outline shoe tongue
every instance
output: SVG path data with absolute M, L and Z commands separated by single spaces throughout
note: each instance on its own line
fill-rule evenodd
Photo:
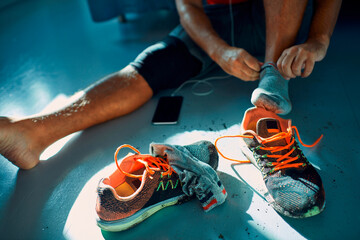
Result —
M 271 118 L 262 118 L 257 122 L 257 126 L 256 130 L 258 135 L 263 138 L 268 138 L 272 136 L 281 132 L 282 132 L 279 121 L 277 119 Z M 286 145 L 286 141 L 283 139 L 276 141 L 267 143 L 268 146 L 279 146 Z
M 281 130 L 280 125 L 278 120 L 273 118 L 261 118 L 257 123 L 257 128 L 256 130 L 258 135 L 264 138 L 267 138 L 272 136 L 280 132 L 281 132 Z
M 136 155 L 131 153 L 130 153 L 119 163 L 120 165 L 122 170 L 128 173 L 134 174 L 137 175 L 142 175 L 144 171 L 144 165 L 134 160 Z M 123 173 L 117 169 L 108 177 L 109 181 L 110 182 L 106 184 L 113 186 L 115 188 L 121 184 L 125 181 L 126 177 Z

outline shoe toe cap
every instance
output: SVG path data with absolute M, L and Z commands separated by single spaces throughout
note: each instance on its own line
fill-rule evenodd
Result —
M 320 180 L 320 183 L 315 184 L 314 181 L 310 181 L 304 178 L 295 179 L 291 177 L 287 176 L 287 177 L 268 179 L 271 181 L 267 181 L 267 185 L 269 192 L 273 198 L 275 202 L 274 204 L 277 205 L 276 210 L 282 213 L 291 217 L 301 218 L 315 215 L 321 212 L 324 206 L 325 202 L 325 198 L 324 189 Z

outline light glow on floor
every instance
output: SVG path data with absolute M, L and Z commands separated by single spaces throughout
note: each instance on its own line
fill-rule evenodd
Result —
M 228 199 L 223 205 L 216 208 L 208 214 L 203 214 L 196 201 L 187 207 L 196 207 L 194 219 L 208 221 L 201 224 L 216 224 L 212 218 L 212 214 L 222 214 L 222 218 L 237 218 L 241 217 L 242 221 L 246 221 L 248 226 L 252 226 L 251 228 L 245 229 L 246 233 L 258 239 L 281 239 L 282 234 L 281 231 L 286 231 L 291 239 L 304 239 L 301 235 L 286 222 L 283 217 L 270 207 L 261 195 L 260 187 L 264 184 L 260 172 L 251 164 L 237 164 L 220 157 L 218 170 L 220 178 L 223 182 L 225 187 L 228 191 Z M 106 233 L 102 232 L 96 224 L 96 215 L 95 211 L 96 191 L 97 184 L 100 179 L 109 175 L 115 170 L 115 165 L 111 164 L 98 172 L 87 182 L 74 203 L 69 213 L 63 232 L 63 236 L 67 239 L 103 239 L 109 234 L 111 235 L 116 233 Z M 217 137 L 232 133 L 238 129 L 239 125 L 235 125 L 227 129 L 219 131 L 189 131 L 176 134 L 165 140 L 165 143 L 183 145 L 192 143 L 201 140 L 208 140 L 213 142 Z M 223 142 L 218 146 L 230 155 L 235 155 L 242 157 L 237 141 L 232 140 Z M 139 232 L 135 231 L 140 228 L 134 227 L 134 231 L 126 231 L 113 235 L 118 237 L 136 234 L 139 238 L 144 230 L 151 227 L 157 220 L 153 222 L 146 220 L 150 227 L 141 227 Z M 216 226 L 226 235 L 234 234 L 239 237 L 243 233 L 244 229 L 235 231 L 228 223 L 223 226 Z M 186 213 L 177 213 L 182 218 L 187 219 Z M 247 196 L 252 196 L 250 202 L 245 201 Z M 247 212 L 237 212 L 244 207 Z M 209 232 L 203 234 L 210 236 L 213 234 Z M 236 187 L 239 183 L 241 187 Z M 159 215 L 163 217 L 166 215 Z

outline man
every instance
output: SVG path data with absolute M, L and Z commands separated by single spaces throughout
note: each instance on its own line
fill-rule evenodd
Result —
M 297 76 L 306 77 L 310 75 L 316 62 L 322 60 L 325 56 L 341 5 L 341 0 L 319 0 L 313 5 L 304 0 L 270 0 L 258 1 L 228 0 L 209 0 L 205 7 L 202 0 L 176 0 L 181 23 L 167 38 L 143 51 L 134 61 L 118 72 L 106 77 L 85 89 L 83 95 L 66 107 L 50 114 L 34 116 L 20 119 L 0 118 L 0 153 L 10 161 L 22 169 L 29 169 L 38 164 L 41 152 L 55 141 L 72 133 L 132 112 L 150 99 L 159 90 L 176 87 L 187 80 L 218 66 L 227 73 L 245 81 L 254 81 L 260 78 L 259 86 L 252 94 L 252 104 L 279 113 L 286 114 L 292 109 L 288 94 L 288 80 Z M 264 57 L 264 64 L 254 57 Z M 304 41 L 298 45 L 297 41 L 305 37 Z

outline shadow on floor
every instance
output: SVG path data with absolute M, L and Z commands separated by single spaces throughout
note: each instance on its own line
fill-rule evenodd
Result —
M 163 209 L 135 227 L 131 229 L 118 233 L 114 233 L 102 231 L 102 234 L 105 239 L 144 239 L 144 235 L 156 239 L 241 239 L 246 238 L 250 235 L 259 237 L 256 239 L 263 239 L 256 229 L 250 228 L 248 222 L 253 219 L 246 213 L 252 200 L 253 193 L 242 182 L 228 174 L 220 172 L 219 176 L 225 187 L 228 193 L 228 197 L 225 203 L 215 208 L 206 214 L 202 209 L 199 202 L 195 199 L 190 202 L 180 205 Z

